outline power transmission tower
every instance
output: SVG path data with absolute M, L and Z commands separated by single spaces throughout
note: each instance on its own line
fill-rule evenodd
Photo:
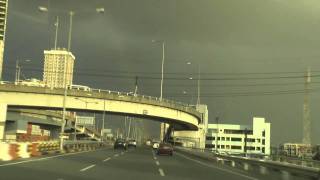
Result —
M 311 74 L 310 69 L 309 67 L 306 73 L 305 77 L 304 92 L 305 90 L 304 97 L 304 103 L 303 107 L 304 111 L 303 118 L 303 138 L 302 142 L 305 144 L 311 144 L 311 123 L 310 114 L 309 101 L 309 97 L 311 78 Z

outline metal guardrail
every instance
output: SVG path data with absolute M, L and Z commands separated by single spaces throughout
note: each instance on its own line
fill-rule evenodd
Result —
M 293 164 L 301 166 L 311 167 L 318 168 L 320 169 L 320 161 L 318 161 L 310 159 L 295 158 L 286 156 L 271 156 L 270 159 L 271 160 L 273 161 L 286 163 Z
M 165 99 L 160 100 L 160 98 L 156 97 L 142 95 L 130 93 L 98 89 L 92 89 L 89 91 L 78 90 L 72 89 L 68 89 L 68 95 L 77 97 L 96 98 L 110 100 L 115 100 L 133 102 L 152 105 L 160 106 L 178 110 L 191 114 L 196 117 L 200 120 L 201 115 L 194 107 L 184 103 L 171 100 Z M 9 84 L 0 84 L 0 91 L 24 92 L 29 93 L 41 93 L 46 94 L 63 95 L 65 90 L 60 88 L 51 89 L 47 87 L 41 87 L 29 86 Z
M 175 150 L 179 151 L 198 157 L 210 160 L 214 160 L 223 164 L 228 165 L 232 167 L 240 167 L 248 171 L 252 170 L 260 172 L 261 174 L 265 174 L 269 171 L 270 173 L 275 171 L 280 172 L 281 179 L 286 180 L 290 179 L 291 176 L 296 176 L 308 179 L 315 179 L 320 180 L 320 167 L 312 167 L 301 165 L 286 163 L 279 161 L 274 161 L 266 159 L 261 159 L 242 157 L 227 155 L 222 155 L 216 154 L 206 150 L 180 147 L 175 147 Z

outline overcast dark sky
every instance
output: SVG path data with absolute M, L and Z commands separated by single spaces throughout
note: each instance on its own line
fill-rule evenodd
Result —
M 59 47 L 66 47 L 68 16 L 67 11 L 75 10 L 72 50 L 76 57 L 74 83 L 88 85 L 92 87 L 123 91 L 134 91 L 134 76 L 139 76 L 139 93 L 160 96 L 161 45 L 152 43 L 153 39 L 166 40 L 166 51 L 164 97 L 190 103 L 196 103 L 196 81 L 188 80 L 188 76 L 196 78 L 198 64 L 201 70 L 201 102 L 207 104 L 209 109 L 209 121 L 214 122 L 214 117 L 219 116 L 222 123 L 252 124 L 252 116 L 263 116 L 272 124 L 272 145 L 284 142 L 300 142 L 302 138 L 303 96 L 303 72 L 310 66 L 314 74 L 312 87 L 315 91 L 311 95 L 312 138 L 314 143 L 320 144 L 320 123 L 319 106 L 320 102 L 319 87 L 320 35 L 320 3 L 316 0 L 170 0 L 53 0 L 48 5 L 48 0 L 10 0 L 5 52 L 4 79 L 14 80 L 14 68 L 16 60 L 31 59 L 31 62 L 23 63 L 23 74 L 28 78 L 33 77 L 42 78 L 43 50 L 53 47 L 54 29 L 54 17 L 59 14 L 61 21 L 61 28 L 59 34 Z M 49 13 L 40 13 L 37 9 L 38 5 L 49 6 Z M 105 14 L 95 14 L 95 7 L 105 7 Z M 186 65 L 189 60 L 193 65 Z M 187 94 L 183 95 L 184 90 Z

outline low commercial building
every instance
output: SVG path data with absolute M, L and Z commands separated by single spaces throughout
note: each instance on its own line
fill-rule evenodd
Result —
M 243 153 L 248 154 L 259 154 L 270 155 L 270 123 L 265 122 L 265 119 L 260 117 L 253 117 L 253 125 L 222 124 L 208 124 L 208 128 L 206 136 L 206 148 L 220 152 L 224 152 L 232 154 L 239 154 Z

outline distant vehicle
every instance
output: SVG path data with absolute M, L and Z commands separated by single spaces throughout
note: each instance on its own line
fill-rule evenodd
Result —
M 127 144 L 125 140 L 123 139 L 117 139 L 114 144 L 114 149 L 122 149 L 126 150 L 127 148 Z
M 43 81 L 33 78 L 29 79 L 28 79 L 21 81 L 17 82 L 18 85 L 30 86 L 37 87 L 45 87 L 45 83 L 44 85 Z
M 69 85 L 69 89 L 79 90 L 86 91 L 91 91 L 91 88 L 87 86 L 81 85 L 76 85 L 72 84 L 74 85 Z
M 10 84 L 10 82 L 8 81 L 0 81 L 0 84 Z
M 163 154 L 172 156 L 173 154 L 173 148 L 171 144 L 167 143 L 160 143 L 159 148 L 157 150 L 157 155 L 161 155 Z
M 160 144 L 160 142 L 156 141 L 155 140 L 152 144 L 152 148 L 154 149 L 158 149 Z
M 132 147 L 136 148 L 137 145 L 136 140 L 129 140 L 128 143 L 128 147 Z
M 147 140 L 146 143 L 147 146 L 151 146 L 151 140 Z

